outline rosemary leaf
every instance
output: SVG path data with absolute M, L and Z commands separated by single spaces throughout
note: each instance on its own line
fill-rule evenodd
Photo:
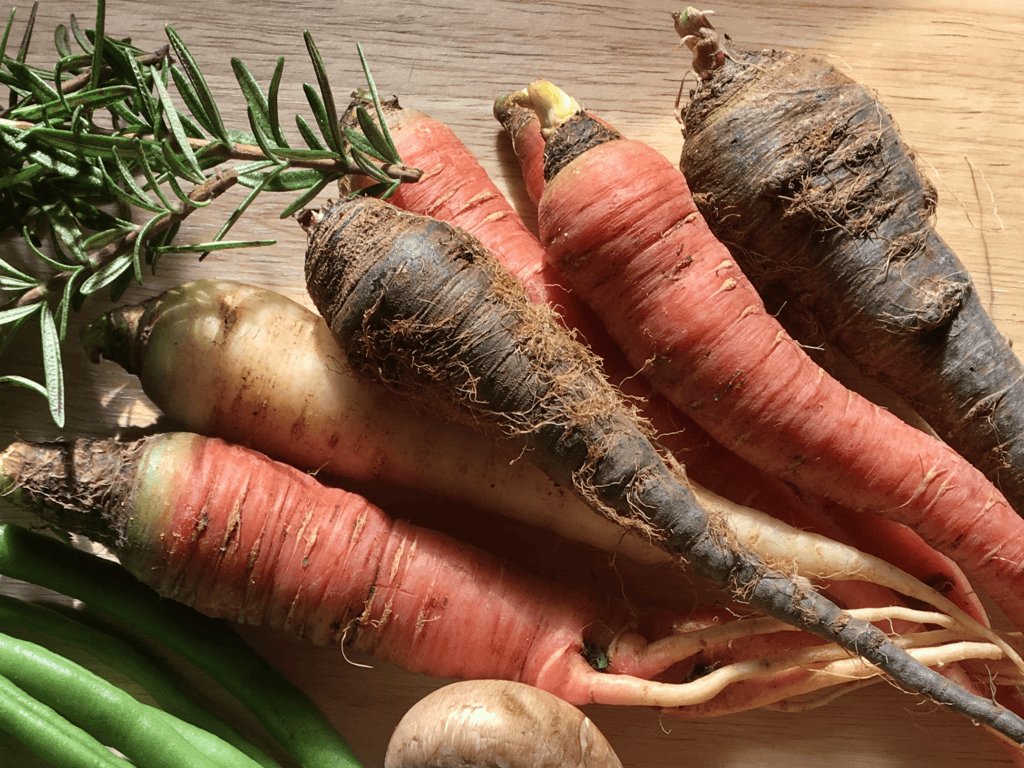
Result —
M 65 417 L 65 394 L 63 368 L 61 356 L 61 340 L 56 327 L 53 314 L 48 304 L 44 302 L 40 312 L 40 326 L 46 393 L 51 415 L 56 425 L 60 428 L 64 427 Z
M 23 238 L 25 242 L 29 247 L 34 256 L 54 270 L 61 271 L 73 268 L 72 266 L 61 261 L 55 260 L 38 248 L 27 226 L 23 228 Z
M 157 101 L 152 94 L 151 86 L 134 55 L 126 48 L 114 45 L 108 52 L 108 58 L 120 77 L 127 80 L 134 88 L 133 106 L 137 113 L 144 117 L 150 131 L 155 131 L 157 120 L 158 111 Z
M 206 243 L 190 244 L 180 244 L 169 246 L 162 246 L 156 250 L 163 252 L 188 253 L 200 252 L 207 253 L 215 251 L 255 247 L 264 247 L 276 244 L 276 240 L 257 240 L 237 241 L 215 240 Z
M 271 147 L 269 140 L 266 135 L 264 128 L 260 123 L 260 119 L 251 105 L 247 105 L 247 114 L 250 126 L 257 145 L 266 157 L 276 162 L 278 159 L 275 153 L 275 148 Z
M 45 205 L 41 209 L 50 226 L 54 239 L 55 244 L 62 244 L 68 248 L 74 261 L 80 264 L 85 264 L 89 262 L 88 255 L 82 245 L 82 233 L 74 215 L 66 203 L 60 202 L 55 204 Z
M 25 317 L 35 312 L 40 311 L 43 301 L 9 309 L 0 310 L 0 325 L 5 325 Z
M 355 110 L 358 122 L 369 148 L 362 148 L 363 152 L 384 162 L 394 162 L 389 155 L 389 143 L 363 106 L 359 105 Z
M 28 388 L 33 390 L 44 396 L 48 394 L 46 388 L 34 381 L 25 377 L 14 375 L 5 375 L 0 377 L 0 384 L 12 384 Z
M 135 179 L 133 174 L 126 164 L 120 152 L 115 148 L 113 155 L 115 168 L 124 187 L 115 183 L 113 191 L 122 199 L 130 204 L 151 212 L 162 211 L 164 207 L 152 201 Z
M 383 133 L 389 152 L 385 153 L 391 162 L 396 163 L 400 163 L 401 159 L 386 127 L 386 122 L 381 105 L 380 99 L 364 53 L 360 44 L 357 42 L 357 50 L 366 80 L 373 104 L 374 104 L 379 125 L 383 127 Z
M 386 182 L 380 182 L 358 190 L 352 193 L 354 195 L 360 195 L 376 197 L 386 200 L 400 186 L 402 182 L 396 179 L 390 179 Z
M 132 267 L 133 259 L 132 253 L 125 253 L 113 259 L 88 277 L 83 283 L 80 289 L 81 294 L 88 296 L 95 293 L 111 283 L 124 272 Z
M 190 114 L 207 133 L 213 135 L 216 129 L 215 123 L 206 111 L 203 103 L 198 93 L 189 80 L 187 76 L 179 67 L 172 65 L 170 69 L 173 82 L 179 94 L 182 98 Z
M 171 209 L 171 203 L 163 192 L 159 183 L 152 169 L 148 155 L 144 152 L 139 155 L 140 167 L 147 180 L 147 186 L 157 197 L 162 204 L 164 209 Z M 162 150 L 155 155 L 160 156 L 164 155 Z
M 263 192 L 268 184 L 273 180 L 276 174 L 283 170 L 283 166 L 275 166 L 275 170 L 270 173 L 260 182 L 254 185 L 250 191 L 234 210 L 213 238 L 213 242 L 220 242 L 244 213 L 259 194 Z M 204 260 L 211 249 L 207 249 L 200 255 L 200 260 Z M 239 175 L 239 183 L 244 183 Z
M 166 175 L 166 181 L 172 192 L 185 206 L 202 207 L 208 206 L 213 201 L 197 201 L 190 198 L 172 174 Z
M 85 276 L 87 272 L 86 268 L 80 267 L 72 271 L 65 284 L 61 300 L 58 306 L 57 317 L 57 326 L 59 337 L 62 341 L 66 339 L 67 335 L 68 321 L 77 290 L 76 282 Z
M 120 239 L 134 229 L 134 227 L 113 227 L 95 233 L 84 240 L 82 244 L 84 249 L 88 252 L 94 251 Z
M 0 62 L 6 59 L 6 49 L 8 40 L 16 13 L 16 8 L 12 8 L 8 17 L 2 37 L 0 40 Z
M 43 171 L 43 167 L 37 163 L 29 165 L 14 173 L 7 172 L 2 176 L 0 176 L 0 190 L 11 187 L 15 187 L 29 181 Z
M 0 272 L 3 272 L 10 276 L 35 283 L 35 279 L 31 276 L 17 269 L 0 257 Z
M 16 61 L 22 64 L 26 58 L 34 28 L 38 3 L 34 3 L 30 12 L 29 18 L 25 29 L 21 43 L 18 50 Z
M 56 26 L 54 33 L 54 42 L 56 50 L 62 59 L 67 59 L 72 55 L 70 34 L 66 26 L 60 24 Z
M 133 95 L 136 89 L 131 85 L 124 84 L 104 87 L 91 91 L 83 91 L 65 96 L 61 94 L 58 100 L 40 104 L 28 105 L 14 109 L 9 115 L 10 119 L 35 122 L 46 116 L 51 119 L 69 114 L 71 110 L 77 107 L 94 110 L 105 108 L 116 102 L 121 101 Z
M 164 164 L 168 171 L 172 174 L 198 184 L 204 183 L 205 178 L 197 165 L 195 168 L 191 167 L 187 158 L 191 156 L 193 162 L 197 162 L 191 151 L 180 156 L 169 143 L 162 143 L 159 145 Z
M 228 142 L 224 124 L 214 97 L 196 61 L 180 36 L 169 24 L 165 30 L 177 57 L 190 83 L 195 91 L 209 125 L 204 125 L 214 137 L 224 142 Z
M 148 264 L 152 259 L 146 251 L 148 240 L 151 230 L 171 213 L 167 211 L 153 217 L 142 226 L 133 244 L 132 254 L 132 262 L 136 281 L 140 284 L 144 281 L 141 266 L 144 259 Z
M 236 57 L 231 57 L 231 65 L 250 112 L 250 123 L 255 122 L 262 133 L 266 136 L 272 136 L 273 132 L 270 119 L 269 102 L 251 73 L 242 61 Z M 257 134 L 255 126 L 252 133 Z
M 310 32 L 306 30 L 303 35 L 307 50 L 313 65 L 322 99 L 323 115 L 327 125 L 321 124 L 321 130 L 329 146 L 340 154 L 344 154 L 344 150 L 336 106 L 323 60 Z M 319 113 L 316 119 L 321 122 Z
M 43 103 L 60 101 L 58 92 L 29 67 L 20 62 L 7 60 L 6 64 L 10 73 L 14 78 L 10 85 L 19 87 Z
M 70 24 L 73 36 L 75 37 L 76 41 L 83 51 L 91 54 L 93 49 L 92 43 L 88 37 L 78 24 L 76 16 L 71 13 L 70 20 Z
M 309 148 L 316 151 L 327 151 L 327 147 L 323 143 L 309 124 L 302 115 L 296 115 L 295 120 L 300 133 Z
M 90 77 L 88 86 L 90 90 L 94 90 L 98 87 L 103 66 L 103 61 L 105 37 L 104 26 L 105 28 L 105 0 L 97 0 L 97 6 L 95 28 L 95 39 L 90 72 Z
M 330 117 L 321 97 L 310 83 L 303 83 L 303 90 L 316 122 L 323 140 L 321 144 L 340 154 L 341 150 L 340 144 L 334 138 Z
M 66 151 L 71 158 L 93 158 L 112 159 L 115 150 L 126 156 L 137 156 L 146 150 L 160 151 L 162 146 L 160 142 L 129 136 L 121 136 L 98 134 L 84 134 L 80 132 L 44 127 L 38 127 L 24 133 L 36 142 L 51 148 Z
M 327 175 L 317 184 L 304 192 L 282 211 L 279 218 L 284 219 L 289 217 L 302 208 L 318 195 L 330 182 L 337 178 L 335 175 Z
M 282 168 L 277 171 L 269 173 L 264 172 L 239 176 L 239 183 L 247 187 L 258 188 L 264 191 L 297 191 L 305 189 L 320 183 L 325 177 L 330 176 L 337 179 L 337 174 L 333 174 L 317 169 L 294 169 L 286 170 Z
M 154 73 L 153 81 L 156 87 L 159 99 L 163 107 L 164 115 L 184 162 L 180 166 L 184 172 L 184 177 L 194 183 L 201 184 L 205 179 L 178 116 L 178 111 L 171 99 L 170 95 L 161 78 Z M 170 154 L 177 156 L 173 151 L 167 150 L 164 155 Z
M 271 79 L 268 95 L 268 116 L 271 127 L 271 132 L 276 142 L 279 147 L 289 147 L 288 143 L 282 131 L 279 115 L 278 95 L 284 68 L 285 56 L 280 56 Z
M 0 275 L 0 291 L 17 292 L 27 290 L 36 287 L 39 281 L 33 280 L 26 281 L 2 275 Z
M 380 182 L 386 182 L 390 180 L 385 173 L 377 166 L 372 163 L 365 154 L 359 151 L 352 152 L 352 157 L 364 174 Z

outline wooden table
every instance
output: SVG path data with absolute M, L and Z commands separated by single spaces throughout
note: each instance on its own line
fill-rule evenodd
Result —
M 281 108 L 288 114 L 306 111 L 299 83 L 313 78 L 302 40 L 302 30 L 312 30 L 337 89 L 363 85 L 354 43 L 361 41 L 381 90 L 450 124 L 477 155 L 529 221 L 534 214 L 518 179 L 518 167 L 490 112 L 493 99 L 541 75 L 563 86 L 625 131 L 676 159 L 682 142 L 671 108 L 689 56 L 679 49 L 668 12 L 676 7 L 647 0 L 594 0 L 588 4 L 535 0 L 452 0 L 446 3 L 289 0 L 149 2 L 110 0 L 106 30 L 151 50 L 165 43 L 163 25 L 172 24 L 182 35 L 203 67 L 231 125 L 247 125 L 228 59 L 238 55 L 265 84 L 279 55 L 288 56 Z M 1024 342 L 1024 268 L 1018 256 L 1024 225 L 1024 5 L 1003 0 L 888 0 L 789 2 L 724 2 L 716 7 L 716 25 L 741 44 L 817 51 L 876 91 L 893 114 L 941 194 L 937 227 L 972 270 L 996 323 L 1019 344 Z M 663 718 L 650 711 L 587 707 L 587 712 L 607 734 L 627 767 L 697 766 L 799 768 L 827 764 L 865 768 L 1009 765 L 1006 755 L 982 730 L 882 684 L 847 696 L 824 708 L 801 714 L 756 712 L 696 723 Z M 373 662 L 372 670 L 347 662 L 336 649 L 315 649 L 265 632 L 246 635 L 324 707 L 369 766 L 379 765 L 391 729 L 411 703 L 442 683 Z M 284 203 L 273 198 L 258 204 L 236 229 L 239 237 L 277 238 L 276 247 L 215 255 L 202 264 L 181 256 L 165 258 L 157 276 L 124 298 L 138 299 L 195 277 L 223 277 L 266 285 L 306 302 L 302 280 L 303 236 L 296 224 L 276 218 Z M 104 435 L 153 423 L 157 413 L 116 365 L 91 366 L 74 343 L 67 346 L 68 435 Z M 57 436 L 40 397 L 18 390 L 2 390 L 0 443 Z M 41 4 L 32 61 L 49 64 L 53 59 L 49 33 L 72 12 L 91 26 L 92 5 L 60 1 Z M 38 343 L 25 336 L 3 358 L 4 371 L 42 378 Z M 182 237 L 208 238 L 220 221 L 214 217 L 193 216 Z M 107 307 L 97 301 L 87 305 L 72 331 Z M 19 36 L 29 9 L 26 3 L 15 26 Z M 9 505 L 0 508 L 6 519 L 18 519 Z M 19 593 L 20 586 L 5 582 L 0 588 Z

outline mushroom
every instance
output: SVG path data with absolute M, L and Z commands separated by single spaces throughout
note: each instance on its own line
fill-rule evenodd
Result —
M 385 768 L 622 768 L 622 764 L 601 732 L 579 709 L 549 693 L 525 684 L 498 680 L 472 680 L 450 684 L 429 694 L 409 709 L 394 731 L 386 753 Z

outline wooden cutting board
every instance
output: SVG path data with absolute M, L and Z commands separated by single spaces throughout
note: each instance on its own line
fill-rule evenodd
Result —
M 268 82 L 278 55 L 287 56 L 281 111 L 306 113 L 300 84 L 313 78 L 302 40 L 303 29 L 312 31 L 336 87 L 344 93 L 363 84 L 354 44 L 362 43 L 381 91 L 450 124 L 482 162 L 530 223 L 534 217 L 511 152 L 490 113 L 493 99 L 542 76 L 564 87 L 633 137 L 647 141 L 675 161 L 682 143 L 672 106 L 689 59 L 673 31 L 669 11 L 683 9 L 650 0 L 594 0 L 588 3 L 482 0 L 366 2 L 169 0 L 159 3 L 113 0 L 107 4 L 107 31 L 151 50 L 162 46 L 167 23 L 181 33 L 206 73 L 230 125 L 246 126 L 244 108 L 228 61 L 234 55 L 245 61 L 262 84 Z M 980 0 L 971 4 L 940 0 L 721 2 L 713 21 L 739 44 L 754 47 L 783 47 L 819 53 L 879 93 L 941 194 L 937 227 L 971 270 L 995 322 L 1017 343 L 1024 343 L 1024 261 L 1019 258 L 1024 219 L 1024 5 L 1004 0 Z M 586 709 L 631 768 L 686 766 L 805 768 L 825 764 L 866 768 L 1008 765 L 1007 755 L 981 729 L 881 683 L 806 713 L 755 712 L 698 722 L 680 721 L 651 711 L 590 707 Z M 442 683 L 363 658 L 344 658 L 337 649 L 318 649 L 269 633 L 248 630 L 245 635 L 320 703 L 369 766 L 379 765 L 391 730 L 411 703 Z M 279 219 L 280 198 L 259 201 L 236 228 L 237 238 L 277 238 L 274 248 L 216 254 L 201 264 L 187 257 L 166 257 L 156 276 L 124 297 L 132 301 L 197 277 L 223 277 L 269 286 L 308 304 L 302 282 L 303 234 L 292 221 Z M 65 351 L 69 396 L 66 435 L 104 435 L 152 424 L 157 414 L 134 383 L 112 365 L 92 366 L 73 342 Z M 0 443 L 58 436 L 40 397 L 18 390 L 0 391 Z M 60 1 L 41 4 L 31 61 L 47 65 L 54 59 L 50 31 L 73 14 L 90 27 L 93 5 Z M 42 378 L 38 343 L 23 337 L 3 356 L 3 372 Z M 215 215 L 190 218 L 182 238 L 209 238 L 221 221 Z M 86 306 L 71 333 L 108 307 L 97 301 Z M 30 10 L 26 3 L 17 16 L 17 36 Z M 3 591 L 24 593 L 20 586 L 0 581 Z M 7 519 L 20 519 L 8 504 L 0 512 Z

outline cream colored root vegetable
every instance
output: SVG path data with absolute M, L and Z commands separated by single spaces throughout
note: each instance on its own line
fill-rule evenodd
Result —
M 479 680 L 454 683 L 429 694 L 412 707 L 400 721 L 391 738 L 385 759 L 385 768 L 565 768 L 621 768 L 621 763 L 605 737 L 579 709 L 548 693 L 524 684 L 506 681 Z

